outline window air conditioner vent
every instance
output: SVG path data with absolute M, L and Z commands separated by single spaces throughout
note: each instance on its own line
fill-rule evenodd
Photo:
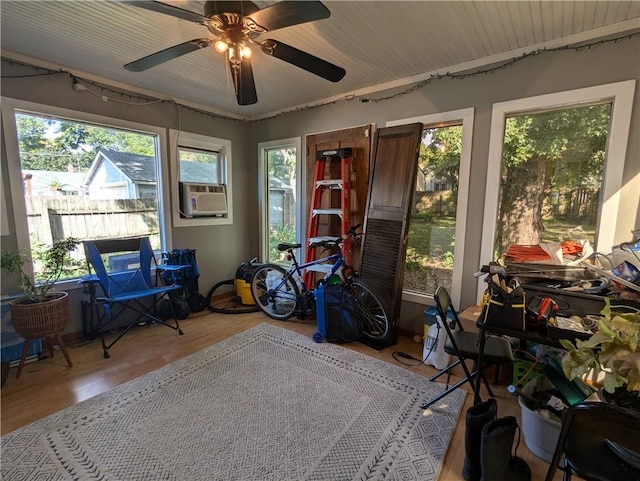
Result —
M 182 210 L 184 215 L 188 217 L 203 216 L 218 216 L 227 214 L 227 209 L 226 186 L 217 184 L 205 184 L 181 183 L 182 191 Z

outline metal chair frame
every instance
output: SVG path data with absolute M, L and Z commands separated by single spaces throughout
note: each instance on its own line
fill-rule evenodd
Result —
M 177 284 L 162 286 L 154 286 L 151 279 L 151 264 L 156 261 L 148 236 L 131 239 L 112 239 L 97 241 L 84 241 L 83 243 L 90 274 L 80 280 L 89 286 L 90 302 L 94 307 L 99 327 L 99 332 L 105 358 L 109 358 L 109 349 L 142 320 L 162 324 L 183 334 L 169 296 L 174 291 L 182 290 L 184 286 Z M 107 253 L 137 251 L 139 263 L 134 269 L 108 273 L 101 256 Z M 104 336 L 106 327 L 127 310 L 139 314 L 136 319 L 128 323 L 112 342 L 107 344 Z M 167 299 L 174 324 L 156 316 L 155 308 L 162 299 Z M 143 304 L 142 299 L 150 299 L 151 306 Z M 103 306 L 103 313 L 99 313 L 99 306 Z
M 477 367 L 471 372 L 464 361 L 469 360 L 477 361 L 479 353 L 478 344 L 478 334 L 464 330 L 456 311 L 453 307 L 449 293 L 444 286 L 439 286 L 434 295 L 437 310 L 447 335 L 447 341 L 444 348 L 447 353 L 456 357 L 455 361 L 428 379 L 434 381 L 444 374 L 448 376 L 446 390 L 432 399 L 423 403 L 420 408 L 426 409 L 446 396 L 459 387 L 468 382 L 474 392 L 476 385 L 474 379 L 477 374 Z M 485 367 L 489 364 L 501 364 L 514 363 L 510 345 L 506 339 L 495 336 L 491 336 L 487 345 L 485 354 L 487 362 Z M 453 368 L 460 364 L 465 373 L 465 377 L 450 387 L 448 383 Z M 490 396 L 494 395 L 485 376 L 482 372 L 480 376 L 485 385 Z M 449 322 L 447 314 L 450 309 L 453 318 Z
M 573 405 L 563 413 L 560 434 L 545 480 L 552 481 L 563 456 L 564 456 L 564 481 L 570 481 L 573 473 L 587 481 L 640 481 L 640 475 L 640 420 L 640 413 L 635 411 L 604 402 L 584 401 Z M 622 453 L 621 448 L 635 453 L 636 465 L 624 460 L 632 453 Z M 615 450 L 609 443 L 617 443 Z M 620 455 L 615 451 L 620 451 Z

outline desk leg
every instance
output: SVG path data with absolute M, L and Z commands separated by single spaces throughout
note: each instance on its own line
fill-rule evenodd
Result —
M 482 382 L 483 363 L 484 359 L 484 353 L 486 338 L 484 326 L 481 326 L 479 332 L 479 344 L 477 364 L 476 369 L 476 376 L 474 394 L 474 399 L 473 403 L 474 405 L 478 404 L 482 401 L 480 397 L 480 389 Z

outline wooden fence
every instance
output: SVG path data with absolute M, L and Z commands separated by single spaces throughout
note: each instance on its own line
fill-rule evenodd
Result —
M 156 199 L 129 199 L 95 200 L 80 196 L 42 197 L 25 198 L 30 233 L 32 233 L 32 244 L 36 242 L 48 245 L 55 241 L 71 236 L 82 239 L 93 239 L 144 236 L 157 237 L 159 233 L 158 207 Z

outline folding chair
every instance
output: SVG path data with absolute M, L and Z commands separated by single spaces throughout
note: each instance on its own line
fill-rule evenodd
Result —
M 605 402 L 581 402 L 573 405 L 563 413 L 560 433 L 554 454 L 544 481 L 551 481 L 564 454 L 564 481 L 569 481 L 573 473 L 583 479 L 590 481 L 640 481 L 640 413 Z
M 113 239 L 98 241 L 84 241 L 83 243 L 90 274 L 80 281 L 89 285 L 88 291 L 95 310 L 104 357 L 109 358 L 108 350 L 132 328 L 143 320 L 162 324 L 183 334 L 168 294 L 174 291 L 181 290 L 183 286 L 176 284 L 164 286 L 153 286 L 151 279 L 151 263 L 156 260 L 148 237 L 131 239 Z M 136 259 L 129 268 L 119 271 L 108 272 L 101 256 L 107 253 L 136 251 Z M 104 336 L 105 329 L 116 320 L 127 313 L 136 313 L 135 319 L 128 319 L 124 329 L 110 344 L 106 344 Z M 158 317 L 155 313 L 157 305 L 163 298 L 167 300 L 174 325 Z M 103 306 L 103 313 L 99 313 L 99 306 Z
M 478 371 L 471 372 L 464 361 L 469 360 L 477 361 L 479 353 L 478 338 L 478 333 L 464 331 L 457 314 L 454 308 L 449 294 L 445 287 L 439 285 L 434 295 L 438 313 L 446 332 L 445 352 L 455 357 L 455 361 L 430 378 L 432 382 L 447 373 L 447 388 L 434 398 L 422 404 L 421 408 L 426 409 L 468 381 L 475 392 L 475 377 Z M 487 336 L 484 354 L 485 366 L 489 364 L 512 364 L 514 361 L 510 343 L 505 338 L 494 336 Z M 448 383 L 451 371 L 457 365 L 461 366 L 464 371 L 465 377 L 450 387 Z M 483 373 L 480 374 L 490 396 L 494 396 Z M 448 321 L 447 312 L 451 308 L 452 319 Z

